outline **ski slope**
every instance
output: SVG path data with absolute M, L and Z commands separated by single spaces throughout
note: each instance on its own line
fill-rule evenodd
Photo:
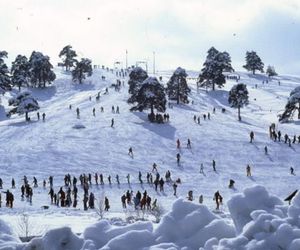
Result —
M 236 84 L 235 80 L 228 80 L 224 88 L 207 92 L 203 89 L 197 92 L 195 81 L 189 80 L 189 85 L 192 89 L 189 105 L 174 105 L 166 111 L 170 116 L 170 122 L 163 124 L 152 124 L 148 122 L 147 112 L 130 112 L 127 102 L 128 96 L 127 78 L 119 80 L 126 82 L 119 92 L 110 87 L 112 83 L 116 83 L 117 77 L 112 73 L 98 69 L 80 85 L 72 83 L 71 76 L 60 69 L 56 69 L 57 80 L 47 89 L 37 89 L 31 90 L 41 106 L 40 113 L 46 113 L 46 122 L 37 121 L 36 114 L 31 112 L 31 123 L 26 123 L 24 117 L 14 116 L 7 120 L 2 109 L 0 125 L 1 142 L 0 153 L 0 176 L 4 181 L 4 190 L 11 188 L 11 177 L 15 178 L 17 188 L 13 190 L 15 201 L 13 210 L 2 206 L 0 210 L 0 218 L 11 223 L 13 227 L 17 227 L 18 215 L 24 212 L 30 212 L 30 216 L 41 225 L 41 229 L 70 225 L 74 232 L 81 233 L 86 226 L 98 220 L 98 216 L 94 210 L 83 211 L 83 190 L 79 187 L 79 201 L 77 209 L 51 206 L 48 194 L 49 186 L 44 190 L 42 186 L 43 179 L 47 180 L 50 175 L 54 176 L 54 189 L 56 193 L 63 184 L 64 174 L 70 173 L 78 178 L 81 173 L 103 173 L 105 186 L 93 185 L 90 189 L 98 198 L 104 195 L 109 198 L 111 209 L 105 216 L 110 218 L 117 217 L 123 218 L 132 214 L 133 208 L 123 211 L 120 198 L 126 190 L 141 191 L 147 190 L 152 199 L 157 198 L 159 203 L 168 211 L 177 197 L 186 198 L 188 191 L 193 190 L 196 204 L 201 193 L 204 197 L 204 202 L 211 210 L 215 209 L 213 194 L 219 189 L 224 201 L 220 215 L 226 218 L 230 216 L 226 203 L 233 194 L 241 192 L 245 188 L 260 184 L 265 186 L 270 193 L 282 198 L 299 188 L 299 161 L 300 144 L 294 144 L 290 147 L 283 143 L 271 141 L 268 134 L 270 124 L 274 122 L 283 135 L 287 133 L 291 137 L 300 134 L 299 121 L 283 124 L 277 122 L 277 116 L 284 108 L 290 91 L 300 84 L 300 78 L 295 76 L 278 76 L 267 84 L 261 84 L 267 78 L 261 74 L 253 75 L 243 72 L 238 72 L 241 78 L 239 82 L 247 84 L 250 104 L 241 110 L 242 122 L 238 122 L 236 109 L 230 108 L 227 101 L 230 88 Z M 178 195 L 174 198 L 172 185 L 165 185 L 165 192 L 156 192 L 153 187 L 146 183 L 146 173 L 151 172 L 154 161 L 158 166 L 159 173 L 164 177 L 166 171 L 170 169 L 173 181 L 180 177 L 182 181 L 177 190 Z M 33 190 L 33 205 L 21 200 L 20 189 L 25 174 L 32 183 L 33 175 L 39 180 L 39 187 Z M 13 93 L 8 93 L 2 98 L 2 104 L 8 111 L 7 100 Z M 246 174 L 246 164 L 251 164 L 253 177 L 248 178 Z M 249 143 L 249 132 L 254 130 L 255 138 L 254 143 Z M 229 179 L 235 179 L 235 189 L 228 189 Z M 120 114 L 111 113 L 112 105 L 120 107 Z M 201 116 L 201 125 L 194 123 L 193 115 Z M 139 184 L 138 177 L 139 170 L 143 175 L 144 185 Z M 204 121 L 201 114 L 211 113 L 211 119 Z M 177 166 L 176 155 L 179 151 L 181 155 L 181 165 Z M 163 72 L 163 83 L 167 82 L 170 72 Z M 127 154 L 129 147 L 133 147 L 134 159 Z M 187 138 L 191 139 L 192 149 L 186 149 Z M 175 146 L 178 138 L 181 142 L 182 148 L 178 151 Z M 212 159 L 216 161 L 217 172 L 212 171 Z M 288 170 L 292 165 L 295 169 L 296 175 L 292 176 Z M 115 174 L 120 176 L 121 186 L 116 185 Z M 131 185 L 127 185 L 126 174 L 131 174 Z M 83 124 L 85 129 L 74 129 L 73 125 Z M 107 178 L 111 174 L 113 184 L 109 187 Z M 201 163 L 204 163 L 204 175 L 199 172 Z M 80 120 L 76 116 L 76 107 L 80 108 Z M 100 90 L 100 102 L 96 102 L 95 98 Z M 110 127 L 112 117 L 115 122 L 114 129 Z M 263 152 L 266 145 L 269 151 L 268 156 Z M 42 210 L 44 205 L 50 205 L 50 209 Z M 96 116 L 92 116 L 92 110 L 95 106 Z M 100 106 L 104 106 L 104 113 L 100 112 Z M 108 86 L 109 94 L 103 94 Z M 220 112 L 222 108 L 226 109 L 225 113 Z M 103 75 L 107 80 L 101 80 Z M 216 107 L 216 113 L 211 112 Z

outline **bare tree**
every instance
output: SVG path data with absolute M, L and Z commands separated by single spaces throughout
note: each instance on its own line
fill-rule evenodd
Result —
M 45 226 L 37 225 L 30 216 L 29 213 L 27 213 L 23 211 L 19 216 L 17 223 L 17 228 L 18 234 L 21 239 L 26 242 L 30 240 L 33 236 L 37 236 L 40 235 L 47 230 L 47 227 Z

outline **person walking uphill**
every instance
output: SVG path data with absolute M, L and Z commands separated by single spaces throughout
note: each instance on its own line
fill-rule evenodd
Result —
M 108 198 L 106 196 L 105 199 L 105 203 L 104 201 L 105 205 L 105 209 L 103 210 L 108 211 L 110 207 Z
M 254 139 L 254 132 L 252 130 L 250 133 L 250 143 L 252 143 Z

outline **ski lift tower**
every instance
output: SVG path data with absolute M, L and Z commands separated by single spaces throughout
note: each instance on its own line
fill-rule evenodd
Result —
M 146 69 L 147 74 L 148 72 L 148 65 L 147 61 L 136 61 L 136 67 L 137 67 L 142 64 L 145 65 Z

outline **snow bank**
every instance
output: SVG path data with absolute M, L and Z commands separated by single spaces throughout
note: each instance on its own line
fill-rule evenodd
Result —
M 270 196 L 264 188 L 260 186 L 246 189 L 243 194 L 235 196 L 228 202 L 232 218 L 238 228 L 242 228 L 241 234 L 234 238 L 228 239 L 222 239 L 217 245 L 215 241 L 205 249 L 216 249 L 221 250 L 230 249 L 261 250 L 284 249 L 295 250 L 300 248 L 300 197 L 299 192 L 295 197 L 291 205 L 288 209 L 286 214 L 283 206 L 277 206 L 283 203 L 276 197 Z
M 213 237 L 220 239 L 226 237 L 233 237 L 235 233 L 234 227 L 230 225 L 209 211 L 206 206 L 196 204 L 180 199 L 174 202 L 171 212 L 163 217 L 161 222 L 155 232 L 155 234 L 159 243 L 168 242 L 173 242 L 182 247 L 188 247 L 195 249 L 205 245 L 206 241 Z
M 267 191 L 263 186 L 254 186 L 256 187 L 246 188 L 242 194 L 238 194 L 233 196 L 228 202 L 228 207 L 237 231 L 238 233 L 242 231 L 243 227 L 252 220 L 250 214 L 255 210 L 263 210 L 282 217 L 284 215 L 282 211 L 275 205 L 283 205 L 282 201 L 278 197 L 270 195 Z
M 124 226 L 112 225 L 108 220 L 102 220 L 87 228 L 80 237 L 76 235 L 67 227 L 48 231 L 44 236 L 35 238 L 25 245 L 15 238 L 11 230 L 4 222 L 0 221 L 0 249 L 34 250 L 93 250 L 100 249 L 104 250 L 147 249 L 167 249 L 171 250 L 180 249 L 223 250 L 266 250 L 277 249 L 300 250 L 300 192 L 296 195 L 290 207 L 284 207 L 278 198 L 269 194 L 263 186 L 256 186 L 245 189 L 243 193 L 232 197 L 227 203 L 235 226 L 231 225 L 227 219 L 222 219 L 208 210 L 206 206 L 179 199 L 173 203 L 171 211 L 165 215 L 154 230 L 152 222 L 138 222 Z

